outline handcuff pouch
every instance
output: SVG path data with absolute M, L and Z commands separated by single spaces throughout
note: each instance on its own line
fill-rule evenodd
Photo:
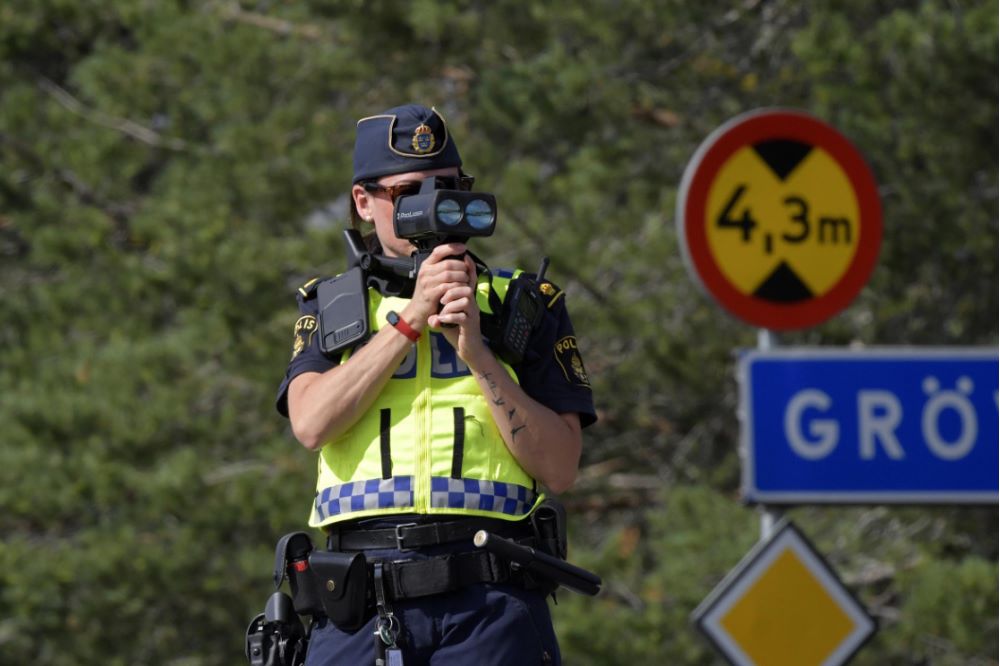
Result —
M 316 581 L 316 587 L 323 611 L 333 624 L 343 631 L 354 632 L 367 621 L 369 588 L 367 561 L 363 553 L 347 553 L 323 551 L 313 551 L 309 557 L 309 564 Z

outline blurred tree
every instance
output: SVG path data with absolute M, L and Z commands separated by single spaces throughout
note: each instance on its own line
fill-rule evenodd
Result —
M 753 345 L 754 332 L 723 314 L 687 279 L 673 226 L 677 183 L 697 144 L 726 118 L 753 107 L 775 105 L 805 108 L 841 128 L 866 154 L 882 187 L 886 234 L 878 270 L 854 306 L 821 327 L 786 336 L 789 344 L 997 344 L 997 3 L 728 1 L 704 3 L 587 0 L 562 6 L 520 2 L 312 0 L 308 2 L 12 0 L 0 8 L 0 467 L 0 664 L 239 664 L 243 628 L 267 595 L 272 543 L 304 523 L 312 485 L 312 455 L 296 445 L 271 404 L 291 345 L 295 287 L 313 275 L 338 272 L 355 119 L 410 99 L 440 107 L 458 137 L 467 167 L 501 201 L 500 231 L 476 247 L 491 264 L 535 267 L 542 252 L 553 256 L 549 275 L 566 288 L 603 418 L 589 431 L 581 482 L 566 498 L 577 510 L 573 557 L 602 571 L 609 591 L 595 601 L 559 597 L 558 626 L 572 663 L 616 663 L 629 659 L 700 665 L 716 658 L 687 625 L 687 615 L 753 541 L 753 513 L 739 506 L 732 350 Z M 799 509 L 793 515 L 882 621 L 882 632 L 857 658 L 858 663 L 996 663 L 996 509 L 871 509 Z

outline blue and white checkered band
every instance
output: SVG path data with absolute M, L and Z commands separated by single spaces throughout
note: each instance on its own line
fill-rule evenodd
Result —
M 316 494 L 315 507 L 316 515 L 320 521 L 330 517 L 357 511 L 373 509 L 412 507 L 414 503 L 413 476 L 399 476 L 386 479 L 374 479 L 350 482 L 325 488 Z
M 510 483 L 462 478 L 458 479 L 447 477 L 431 477 L 431 506 L 437 508 L 444 508 L 482 510 L 514 515 L 523 515 L 528 513 L 534 504 L 536 496 L 530 489 L 520 485 Z

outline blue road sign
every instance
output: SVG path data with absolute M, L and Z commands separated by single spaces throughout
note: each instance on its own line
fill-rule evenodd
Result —
M 1000 442 L 998 438 L 998 387 L 1000 380 L 997 350 L 984 348 L 885 348 L 870 350 L 831 350 L 792 348 L 744 353 L 739 366 L 743 468 L 743 493 L 745 501 L 769 504 L 822 503 L 992 503 L 997 501 Z

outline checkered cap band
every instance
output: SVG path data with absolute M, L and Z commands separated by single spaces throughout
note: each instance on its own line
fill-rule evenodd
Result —
M 356 511 L 386 508 L 399 508 L 412 507 L 414 503 L 413 476 L 399 476 L 386 479 L 374 479 L 350 482 L 325 488 L 316 495 L 315 510 L 319 520 Z
M 523 515 L 528 513 L 534 504 L 536 496 L 529 488 L 511 483 L 462 478 L 458 479 L 447 477 L 431 477 L 431 506 L 437 508 L 445 508 L 483 510 L 512 515 Z

